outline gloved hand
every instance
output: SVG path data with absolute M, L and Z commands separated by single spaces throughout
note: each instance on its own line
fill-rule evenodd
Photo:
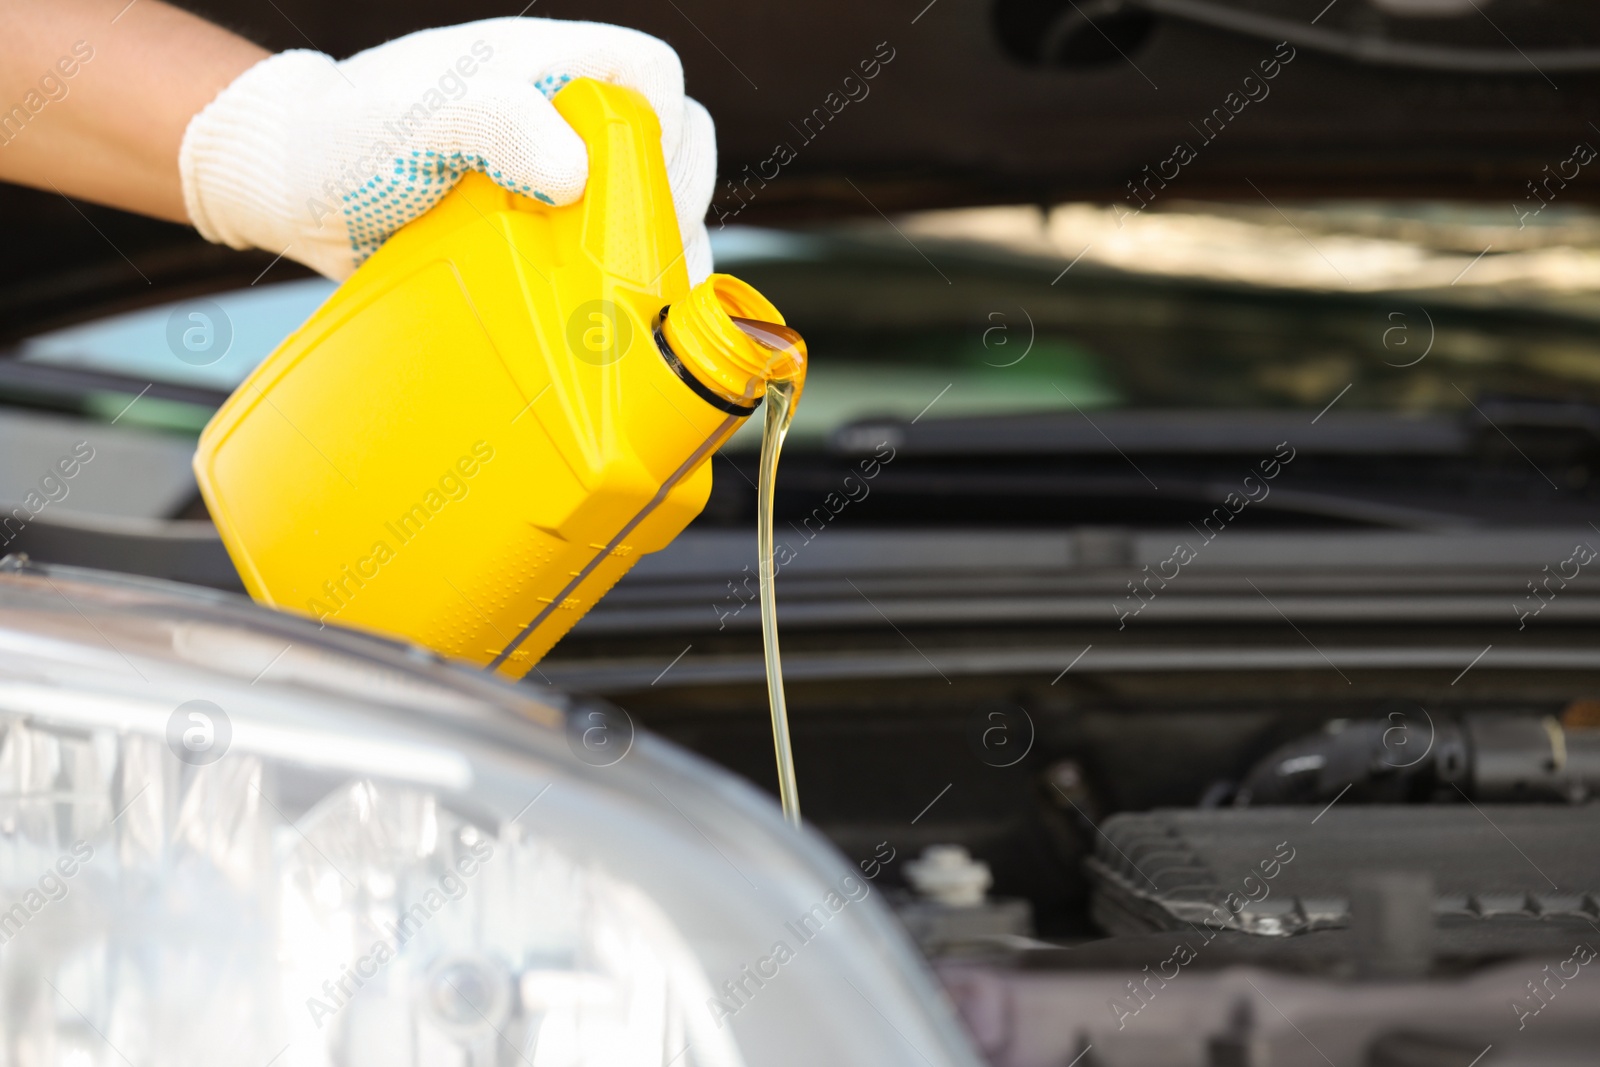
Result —
M 547 99 L 569 80 L 585 76 L 633 88 L 648 98 L 658 117 L 691 283 L 699 283 L 712 269 L 704 220 L 715 182 L 715 134 L 708 112 L 684 94 L 682 69 L 673 49 L 644 33 L 604 24 L 528 18 L 499 18 L 410 34 L 339 62 L 308 49 L 279 53 L 248 69 L 190 121 L 182 143 L 180 168 L 188 216 L 207 240 L 283 254 L 337 280 L 346 277 L 394 231 L 430 208 L 469 170 L 484 171 L 503 187 L 561 206 L 581 196 L 589 169 L 585 145 Z

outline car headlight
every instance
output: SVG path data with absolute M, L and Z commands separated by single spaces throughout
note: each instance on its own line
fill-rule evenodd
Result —
M 926 972 L 870 885 L 814 834 L 789 831 L 772 802 L 727 774 L 649 735 L 624 736 L 607 712 L 503 685 L 418 652 L 266 612 L 224 594 L 13 562 L 0 570 L 0 981 L 0 1062 L 12 1064 L 473 1065 L 556 1065 L 971 1064 L 978 1062 Z

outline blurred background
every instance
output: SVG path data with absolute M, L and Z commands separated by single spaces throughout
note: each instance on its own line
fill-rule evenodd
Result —
M 717 118 L 722 178 L 710 220 L 726 265 L 767 264 L 806 293 L 788 299 L 798 326 L 832 341 L 798 433 L 821 436 L 861 415 L 916 415 L 922 387 L 956 383 L 937 406 L 939 417 L 1000 410 L 1235 404 L 1318 407 L 1351 382 L 1343 407 L 1465 411 L 1478 391 L 1560 401 L 1590 397 L 1587 335 L 1599 273 L 1593 168 L 1599 52 L 1587 43 L 1600 19 L 1583 3 L 1455 0 L 980 0 L 862 6 L 542 1 L 527 14 L 619 22 L 663 37 L 682 55 L 689 88 Z M 181 389 L 229 389 L 319 296 L 272 286 L 306 275 L 297 265 L 208 245 L 186 229 L 8 186 L 0 194 L 12 254 L 0 261 L 0 337 L 17 359 L 0 361 L 0 390 L 45 389 L 45 366 L 75 365 L 152 384 L 148 400 L 210 403 Z M 426 3 L 318 5 L 288 1 L 192 3 L 192 8 L 272 48 L 314 47 L 341 56 L 429 24 L 515 13 L 468 2 L 445 13 Z M 192 296 L 245 288 L 237 346 L 217 367 L 175 368 L 164 342 L 136 373 L 124 340 L 111 362 L 91 356 L 86 333 L 53 334 L 58 328 Z M 206 413 L 143 403 L 126 418 L 191 429 Z M 1037 384 L 1053 374 L 1071 380 L 1067 398 Z M 1390 374 L 1427 350 L 1432 360 Z M 1028 360 L 1006 365 L 1033 339 Z M 1203 357 L 1207 375 L 1183 372 Z

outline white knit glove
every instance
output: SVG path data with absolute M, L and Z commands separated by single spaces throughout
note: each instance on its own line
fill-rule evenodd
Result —
M 680 59 L 666 43 L 637 31 L 596 23 L 526 18 L 499 18 L 414 33 L 338 62 L 319 52 L 296 50 L 273 55 L 243 73 L 190 121 L 181 146 L 180 168 L 187 211 L 199 232 L 213 242 L 280 253 L 335 279 L 345 278 L 397 229 L 431 208 L 466 171 L 484 171 L 503 187 L 561 206 L 581 197 L 589 169 L 585 145 L 547 99 L 572 78 L 588 77 L 633 88 L 648 98 L 658 117 L 691 283 L 702 281 L 713 268 L 704 220 L 715 182 L 716 153 L 713 123 L 704 108 L 684 95 Z

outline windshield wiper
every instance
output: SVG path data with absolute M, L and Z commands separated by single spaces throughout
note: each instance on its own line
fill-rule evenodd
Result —
M 229 394 L 226 390 L 161 382 L 89 369 L 20 361 L 0 356 L 0 398 L 76 410 L 86 396 L 97 393 L 106 393 L 162 399 L 213 409 L 219 407 Z
M 1022 413 L 907 421 L 903 420 L 863 420 L 840 428 L 831 436 L 831 449 L 848 455 L 869 452 L 886 442 L 900 452 L 916 456 L 1027 455 L 1245 455 L 1270 454 L 1284 441 L 1300 452 L 1357 456 L 1466 456 L 1473 450 L 1474 429 L 1457 414 L 1402 415 L 1377 412 L 1328 412 L 1318 416 L 1299 410 L 1223 409 L 1144 409 L 1111 411 Z

